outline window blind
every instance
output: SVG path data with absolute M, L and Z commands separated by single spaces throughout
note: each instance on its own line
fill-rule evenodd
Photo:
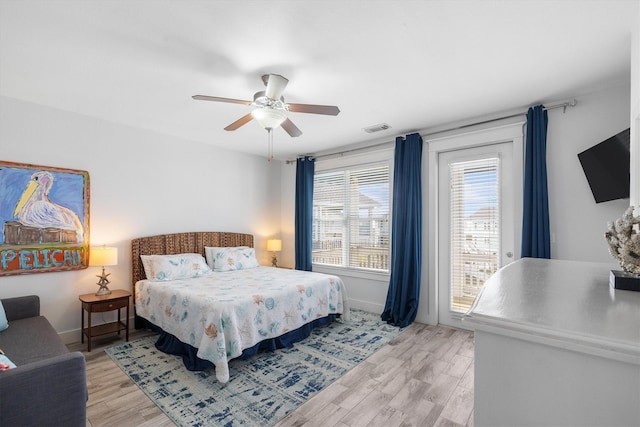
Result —
M 388 164 L 349 168 L 316 174 L 314 178 L 313 225 L 313 248 L 312 257 L 314 263 L 353 268 L 389 271 L 389 186 L 389 168 Z
M 449 163 L 450 193 L 450 244 L 451 256 L 450 273 L 451 311 L 464 312 L 468 310 L 485 281 L 497 270 L 500 251 L 499 157 L 491 157 L 477 160 Z

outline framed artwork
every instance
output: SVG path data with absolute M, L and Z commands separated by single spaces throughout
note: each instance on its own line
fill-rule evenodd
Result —
M 88 266 L 89 254 L 89 175 L 86 171 L 0 161 L 0 275 L 11 275 L 83 269 Z

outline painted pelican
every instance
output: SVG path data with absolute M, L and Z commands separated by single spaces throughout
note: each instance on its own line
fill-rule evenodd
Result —
M 38 171 L 32 175 L 30 180 L 15 208 L 13 215 L 24 225 L 40 228 L 45 228 L 50 227 L 76 231 L 77 237 L 77 241 L 82 243 L 84 231 L 82 224 L 79 218 L 72 210 L 49 201 L 48 194 L 53 184 L 54 178 L 52 174 L 46 171 Z

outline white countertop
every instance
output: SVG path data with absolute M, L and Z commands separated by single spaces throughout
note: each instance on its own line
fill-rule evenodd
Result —
M 612 289 L 609 284 L 610 270 L 621 270 L 615 263 L 609 264 L 559 260 L 525 258 L 514 262 L 495 273 L 486 283 L 464 320 L 474 328 L 536 341 L 633 363 L 640 365 L 640 292 Z

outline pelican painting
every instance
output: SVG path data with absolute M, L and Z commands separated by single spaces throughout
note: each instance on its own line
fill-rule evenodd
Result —
M 89 256 L 89 175 L 87 171 L 29 164 L 0 161 L 0 276 L 74 270 L 87 268 Z
M 77 214 L 68 208 L 52 202 L 49 198 L 49 193 L 53 185 L 54 179 L 53 174 L 47 171 L 39 171 L 32 174 L 31 178 L 16 205 L 13 214 L 21 224 L 42 229 L 47 228 L 58 228 L 64 230 L 70 230 L 76 233 L 78 243 L 83 241 L 84 237 L 84 228 Z

